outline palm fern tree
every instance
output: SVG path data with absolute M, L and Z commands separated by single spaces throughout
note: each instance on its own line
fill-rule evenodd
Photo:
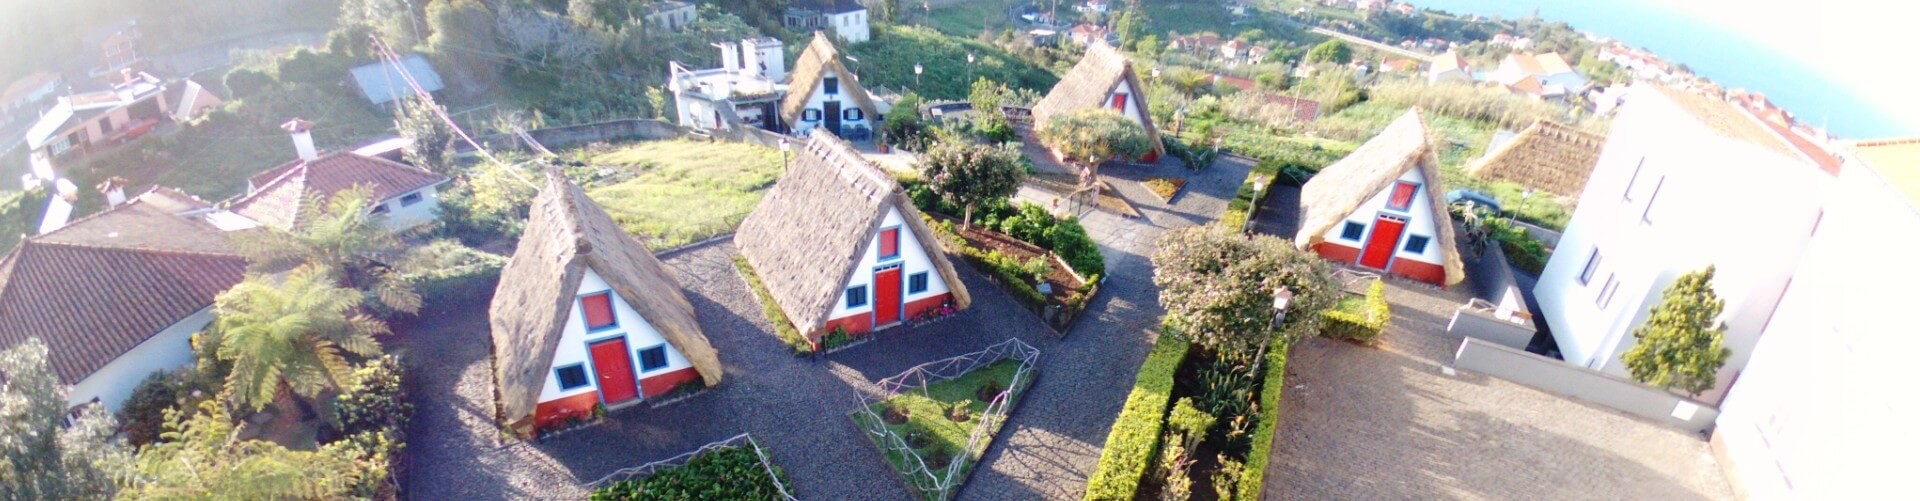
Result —
M 236 247 L 252 261 L 252 272 L 280 272 L 300 266 L 309 266 L 320 270 L 341 286 L 369 292 L 384 306 L 403 313 L 417 313 L 422 301 L 409 282 L 386 263 L 397 262 L 407 247 L 401 237 L 377 225 L 367 209 L 372 199 L 371 190 L 364 185 L 337 192 L 328 200 L 313 194 L 302 202 L 297 220 L 301 223 L 291 231 L 269 228 L 243 234 L 235 239 Z
M 282 388 L 311 401 L 327 393 L 355 386 L 354 366 L 347 358 L 347 354 L 369 357 L 381 354 L 381 346 L 373 336 L 389 332 L 383 322 L 358 311 L 365 298 L 359 292 L 333 285 L 324 269 L 303 265 L 276 282 L 270 276 L 255 274 L 216 298 L 215 311 L 218 318 L 210 340 L 218 358 L 233 364 L 224 388 L 237 405 L 250 410 L 259 410 L 273 402 Z
M 356 461 L 353 446 L 343 440 L 311 451 L 291 450 L 269 441 L 237 438 L 243 434 L 224 406 L 209 400 L 195 409 L 170 410 L 165 439 L 142 448 L 134 462 L 133 471 L 123 479 L 124 489 L 120 494 L 123 499 L 333 499 L 350 497 L 357 486 L 383 481 L 384 470 L 366 467 Z

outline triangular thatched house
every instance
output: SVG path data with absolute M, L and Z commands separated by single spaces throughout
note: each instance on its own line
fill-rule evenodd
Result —
M 1407 112 L 1348 156 L 1319 172 L 1301 190 L 1301 228 L 1294 241 L 1301 250 L 1312 250 L 1329 260 L 1382 271 L 1443 286 L 1454 284 L 1464 279 L 1464 268 L 1454 243 L 1454 231 L 1442 198 L 1444 190 L 1436 153 L 1429 143 L 1428 132 L 1418 108 Z
M 876 168 L 844 141 L 816 129 L 791 166 L 756 209 L 742 222 L 734 240 L 739 250 L 795 327 L 813 341 L 838 328 L 858 334 L 891 326 L 947 304 L 962 309 L 970 305 L 970 297 L 933 233 L 905 194 L 889 175 Z
M 780 104 L 780 117 L 788 129 L 796 135 L 804 135 L 818 127 L 843 137 L 865 138 L 877 129 L 884 111 L 844 63 L 832 42 L 823 32 L 816 31 L 812 40 L 797 59 L 792 69 L 787 94 Z
M 1490 151 L 1468 169 L 1470 174 L 1480 179 L 1508 181 L 1565 196 L 1576 197 L 1580 195 L 1598 160 L 1605 138 L 1578 130 L 1555 122 L 1541 120 L 1535 122 L 1511 140 Z
M 1083 58 L 1031 109 L 1036 127 L 1043 127 L 1050 119 L 1084 109 L 1110 108 L 1142 124 L 1153 151 L 1140 160 L 1152 162 L 1165 152 L 1149 109 L 1145 86 L 1134 69 L 1130 60 L 1104 41 L 1096 41 L 1089 45 Z
M 684 384 L 718 385 L 723 373 L 717 354 L 699 327 L 694 310 L 674 278 L 637 238 L 627 233 L 577 186 L 557 173 L 551 173 L 531 208 L 528 223 L 513 257 L 503 271 L 490 310 L 499 421 L 519 433 L 530 433 L 569 418 L 587 416 L 596 405 L 618 406 L 665 394 Z

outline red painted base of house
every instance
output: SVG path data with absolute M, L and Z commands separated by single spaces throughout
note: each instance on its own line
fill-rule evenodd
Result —
M 872 315 L 869 311 L 829 320 L 821 330 L 809 334 L 809 339 L 817 343 L 826 335 L 832 332 L 837 328 L 843 328 L 851 334 L 864 334 L 873 332 Z M 937 308 L 952 301 L 951 293 L 944 293 L 908 302 L 905 306 L 903 319 L 912 319 L 926 312 Z
M 539 403 L 535 412 L 535 429 L 546 429 L 554 424 L 574 417 L 585 418 L 591 416 L 595 405 L 600 403 L 599 391 L 591 391 Z M 680 384 L 701 379 L 699 374 L 692 366 L 682 369 L 645 378 L 639 381 L 642 394 L 645 398 L 656 397 L 671 391 Z
M 1157 163 L 1160 156 L 1158 152 L 1150 152 L 1140 157 L 1139 161 L 1142 163 Z
M 1390 263 L 1387 273 L 1433 284 L 1445 288 L 1445 270 L 1442 265 L 1423 262 L 1410 259 L 1395 259 Z M 1329 261 L 1346 264 L 1356 264 L 1361 254 L 1361 249 L 1330 242 L 1321 242 L 1314 247 L 1315 252 Z

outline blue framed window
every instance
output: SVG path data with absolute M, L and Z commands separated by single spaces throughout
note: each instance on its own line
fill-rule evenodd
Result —
M 828 77 L 823 80 L 823 90 L 826 95 L 837 95 L 839 92 L 839 81 L 837 77 Z
M 649 372 L 665 368 L 668 365 L 665 348 L 665 344 L 639 350 L 638 353 L 642 372 Z
M 802 120 L 809 122 L 817 122 L 821 120 L 822 112 L 817 109 L 807 109 L 803 111 Z
M 918 272 L 909 276 L 908 281 L 908 293 L 913 294 L 924 293 L 928 288 L 928 272 Z
M 846 302 L 847 308 L 856 308 L 866 306 L 868 302 L 867 293 L 867 287 L 863 285 L 848 288 L 846 292 Z
M 570 390 L 582 387 L 589 384 L 588 377 L 583 362 L 557 368 L 555 375 L 560 390 Z
M 1347 240 L 1358 241 L 1364 236 L 1366 226 L 1363 224 L 1349 221 L 1345 223 L 1340 237 Z
M 1413 254 L 1423 254 L 1431 240 L 1429 236 L 1414 235 L 1409 237 L 1403 248 L 1405 252 Z
M 407 206 L 411 206 L 423 201 L 423 194 L 419 192 L 414 192 L 401 196 L 400 203 L 403 207 Z

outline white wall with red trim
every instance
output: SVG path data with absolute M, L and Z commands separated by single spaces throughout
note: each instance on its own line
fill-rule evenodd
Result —
M 1130 119 L 1144 126 L 1146 122 L 1143 117 L 1144 111 L 1140 105 L 1145 102 L 1146 96 L 1136 94 L 1127 80 L 1123 77 L 1100 105 L 1107 109 L 1114 109 Z M 1125 100 L 1124 109 L 1115 109 L 1112 102 L 1117 94 L 1124 94 L 1128 96 Z
M 1394 245 L 1393 261 L 1403 259 L 1444 266 L 1444 259 L 1441 246 L 1454 244 L 1450 242 L 1442 242 L 1437 233 L 1437 220 L 1431 206 L 1432 192 L 1418 168 L 1410 168 L 1394 182 L 1358 206 L 1356 210 L 1349 214 L 1343 223 L 1336 224 L 1323 235 L 1324 241 L 1332 244 L 1360 249 L 1363 256 L 1372 235 L 1375 223 L 1382 212 L 1405 217 L 1409 220 L 1402 235 Z M 1392 193 L 1398 182 L 1415 183 L 1414 195 L 1406 210 L 1394 210 L 1388 208 Z M 1405 246 L 1410 236 L 1423 236 L 1428 238 L 1428 243 L 1421 253 L 1407 252 Z M 1366 228 L 1359 240 L 1343 239 L 1343 231 L 1346 223 L 1358 223 Z
M 904 224 L 905 220 L 896 208 L 888 207 L 888 212 L 879 230 L 869 237 L 867 247 L 863 252 L 858 265 L 847 283 L 839 290 L 835 306 L 828 318 L 832 320 L 857 315 L 871 315 L 876 292 L 873 286 L 874 269 L 884 264 L 902 264 L 901 289 L 902 304 L 947 293 L 949 288 L 940 273 L 933 265 L 926 248 Z M 899 228 L 899 259 L 888 259 L 883 263 L 880 259 L 880 233 L 887 228 Z M 856 307 L 847 307 L 847 290 L 857 286 L 865 286 L 866 300 L 864 305 Z M 910 293 L 908 287 L 912 275 L 923 272 L 927 274 L 927 290 L 917 293 Z
M 588 348 L 589 344 L 623 337 L 627 340 L 627 355 L 633 373 L 639 379 L 668 374 L 691 366 L 690 362 L 656 330 L 595 272 L 589 267 L 569 305 L 569 315 L 543 384 L 539 402 L 545 402 L 597 391 L 599 383 Z M 617 327 L 589 333 L 580 298 L 602 292 L 608 292 Z M 588 385 L 564 391 L 560 388 L 556 369 L 575 364 L 585 364 Z M 665 345 L 667 366 L 642 373 L 638 352 L 643 349 Z

